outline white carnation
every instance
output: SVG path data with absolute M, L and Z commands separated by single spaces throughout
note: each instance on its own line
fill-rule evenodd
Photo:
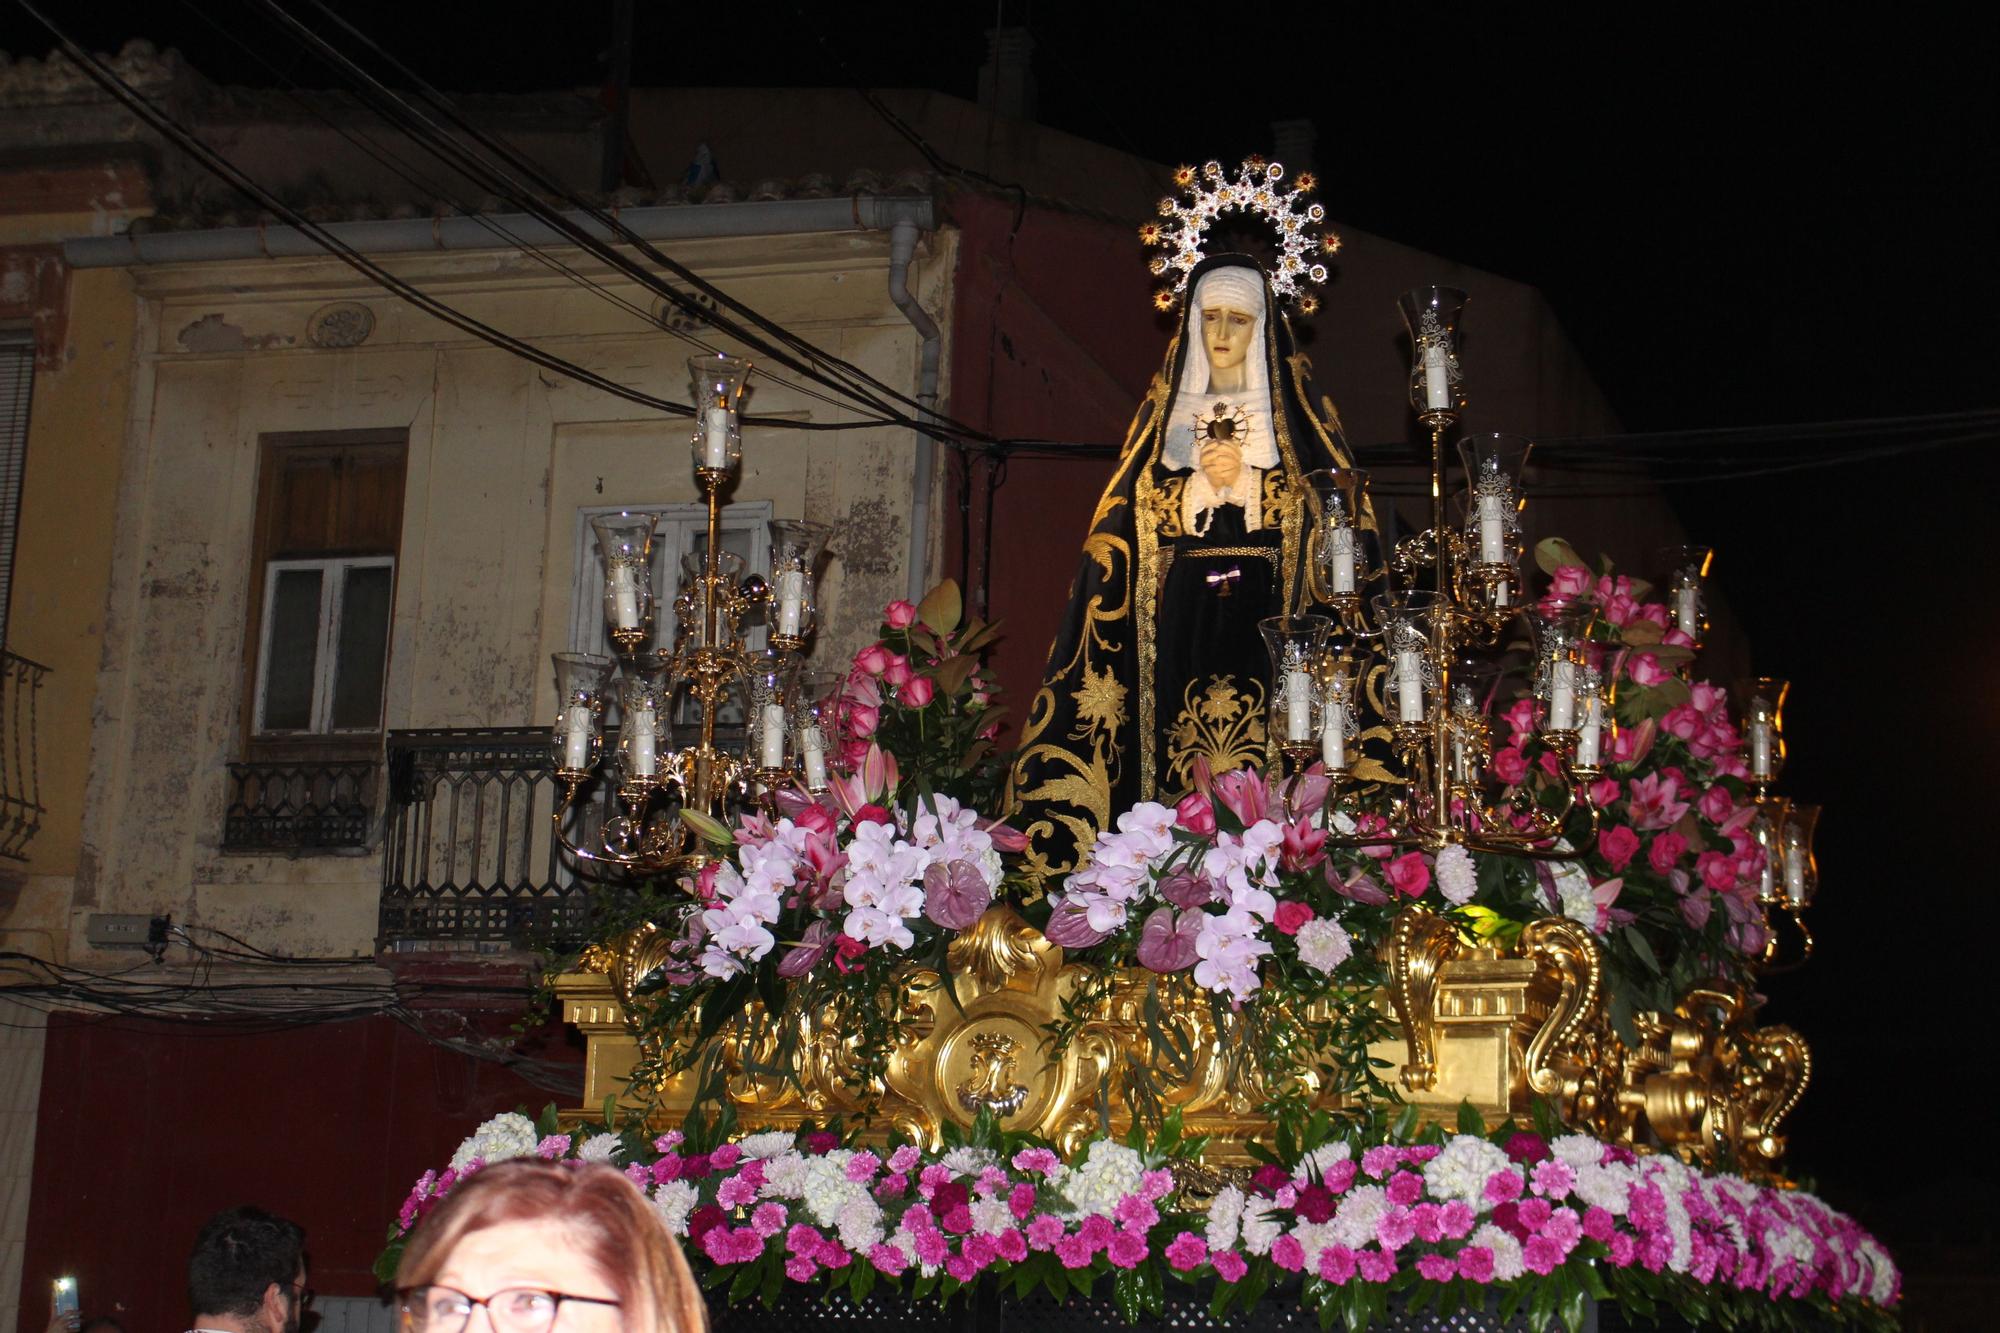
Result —
M 1373 1185 L 1362 1185 L 1351 1189 L 1341 1202 L 1332 1223 L 1335 1237 L 1344 1245 L 1357 1250 L 1375 1240 L 1379 1221 L 1389 1206 L 1385 1188 Z
M 1226 1186 L 1214 1196 L 1207 1213 L 1206 1242 L 1212 1251 L 1230 1250 L 1235 1247 L 1239 1238 L 1239 1222 L 1244 1209 L 1245 1195 L 1237 1186 Z
M 959 1147 L 946 1152 L 940 1163 L 959 1176 L 977 1176 L 987 1167 L 997 1164 L 997 1155 L 990 1149 L 971 1147 Z
M 842 1206 L 835 1219 L 842 1246 L 855 1253 L 864 1255 L 883 1239 L 883 1214 L 879 1205 L 862 1190 Z
M 970 1207 L 974 1230 L 978 1232 L 993 1234 L 1010 1229 L 1014 1224 L 1013 1216 L 1005 1197 L 976 1198 L 971 1202 Z
M 1302 1186 L 1310 1182 L 1323 1179 L 1329 1170 L 1338 1163 L 1352 1159 L 1353 1153 L 1351 1145 L 1343 1140 L 1337 1140 L 1313 1150 L 1304 1156 L 1294 1174 L 1294 1182 Z
M 795 1134 L 785 1131 L 771 1131 L 747 1136 L 737 1141 L 746 1158 L 761 1159 L 774 1158 L 792 1150 L 795 1142 Z
M 540 1141 L 535 1125 L 525 1116 L 511 1112 L 497 1115 L 480 1126 L 455 1152 L 450 1163 L 452 1170 L 461 1172 L 475 1160 L 490 1164 L 505 1160 L 533 1155 Z
M 1521 1245 L 1512 1235 L 1489 1222 L 1474 1230 L 1466 1241 L 1469 1246 L 1482 1246 L 1488 1248 L 1494 1256 L 1494 1279 L 1503 1282 L 1518 1279 L 1524 1273 Z
M 1300 927 L 1295 937 L 1300 961 L 1323 972 L 1330 973 L 1352 955 L 1352 941 L 1345 929 L 1336 921 L 1330 918 L 1315 918 Z
M 765 1181 L 759 1192 L 763 1197 L 793 1199 L 801 1197 L 807 1176 L 808 1159 L 798 1153 L 791 1153 L 767 1160 Z
M 576 1152 L 576 1157 L 580 1160 L 590 1162 L 611 1163 L 621 1146 L 621 1141 L 618 1135 L 607 1133 L 601 1133 L 586 1140 Z
M 679 1238 L 686 1235 L 688 1218 L 699 1197 L 697 1188 L 690 1182 L 683 1180 L 674 1180 L 661 1185 L 654 1191 L 652 1204 L 671 1233 Z
M 1501 1149 L 1477 1135 L 1459 1134 L 1449 1139 L 1441 1152 L 1424 1165 L 1423 1172 L 1426 1188 L 1432 1198 L 1441 1201 L 1460 1200 L 1478 1210 L 1484 1211 L 1484 1186 L 1493 1173 L 1510 1166 L 1509 1160 Z
M 1257 1197 L 1249 1200 L 1244 1209 L 1241 1226 L 1244 1247 L 1251 1255 L 1262 1256 L 1268 1254 L 1275 1241 L 1283 1232 L 1283 1224 L 1270 1216 L 1275 1204 L 1267 1198 Z
M 1624 1215 L 1629 1207 L 1630 1169 L 1619 1164 L 1607 1165 L 1590 1164 L 1576 1168 L 1572 1194 L 1587 1205 L 1598 1207 L 1614 1215 Z
M 845 1177 L 845 1161 L 837 1160 L 841 1153 L 831 1153 L 807 1159 L 800 1193 L 800 1197 L 816 1223 L 822 1226 L 833 1226 L 842 1210 L 856 1198 L 867 1198 L 865 1190 Z
M 1111 1216 L 1120 1200 L 1138 1190 L 1144 1171 L 1144 1161 L 1135 1150 L 1107 1139 L 1100 1139 L 1092 1144 L 1085 1162 L 1074 1169 L 1063 1185 L 1063 1193 L 1077 1213 Z
M 1603 1157 L 1604 1144 L 1596 1138 L 1579 1134 L 1571 1134 L 1557 1137 L 1550 1141 L 1549 1147 L 1553 1155 L 1580 1174 L 1586 1168 L 1598 1165 Z

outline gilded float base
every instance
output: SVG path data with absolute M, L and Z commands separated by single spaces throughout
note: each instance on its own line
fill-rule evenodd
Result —
M 1810 1067 L 1806 1044 L 1788 1029 L 1751 1027 L 1752 1004 L 1737 990 L 1697 989 L 1671 1014 L 1640 1014 L 1638 1050 L 1612 1033 L 1604 1001 L 1601 957 L 1590 935 L 1562 918 L 1532 923 L 1508 955 L 1466 945 L 1443 920 L 1414 907 L 1400 917 L 1384 952 L 1390 981 L 1385 998 L 1399 1033 L 1370 1052 L 1397 1071 L 1400 1094 L 1430 1120 L 1451 1124 L 1468 1102 L 1488 1121 L 1529 1117 L 1536 1097 L 1549 1100 L 1566 1122 L 1606 1138 L 1750 1171 L 1775 1164 L 1785 1146 L 1777 1128 L 1803 1091 Z M 876 1122 L 934 1146 L 948 1123 L 966 1127 L 987 1108 L 1009 1129 L 1030 1131 L 1071 1150 L 1106 1129 L 1120 1135 L 1131 1125 L 1130 1100 L 1181 1108 L 1186 1132 L 1211 1136 L 1205 1159 L 1220 1166 L 1249 1160 L 1243 1144 L 1270 1128 L 1256 1108 L 1264 1099 L 1255 1071 L 1188 981 L 1134 971 L 1117 983 L 1057 1061 L 1045 1058 L 1046 1028 L 1093 975 L 1006 907 L 997 907 L 951 946 L 947 976 L 912 974 L 904 990 L 912 1037 L 890 1059 Z M 644 930 L 555 981 L 563 1018 L 584 1033 L 588 1050 L 581 1120 L 599 1115 L 607 1095 L 634 1110 L 651 1100 L 658 1124 L 678 1123 L 693 1106 L 696 1075 L 676 1074 L 649 1096 L 630 1081 L 644 1054 L 621 1000 L 650 964 L 652 938 Z M 841 1033 L 809 1030 L 800 1044 L 796 1081 L 746 1072 L 745 1053 L 723 1042 L 727 1097 L 744 1129 L 787 1128 L 856 1115 L 858 1100 L 836 1075 L 843 1055 Z M 1178 1077 L 1163 1081 L 1143 1014 L 1151 988 L 1158 1022 L 1172 1026 L 1193 1054 Z

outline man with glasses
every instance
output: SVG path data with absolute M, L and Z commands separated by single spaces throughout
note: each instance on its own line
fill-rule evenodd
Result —
M 246 1206 L 227 1210 L 210 1219 L 200 1231 L 189 1265 L 189 1299 L 195 1313 L 190 1333 L 299 1333 L 302 1314 L 313 1294 L 307 1287 L 301 1227 L 258 1208 Z

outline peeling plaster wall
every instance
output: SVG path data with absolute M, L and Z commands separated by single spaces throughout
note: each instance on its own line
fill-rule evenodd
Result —
M 138 359 L 152 386 L 127 444 L 83 857 L 94 864 L 88 895 L 78 893 L 71 945 L 81 951 L 83 911 L 162 912 L 238 934 L 273 952 L 326 956 L 367 952 L 373 944 L 380 855 L 292 859 L 221 854 L 227 763 L 241 756 L 242 674 L 259 438 L 267 432 L 407 428 L 408 469 L 386 708 L 388 728 L 513 726 L 544 721 L 554 706 L 547 654 L 568 647 L 579 506 L 697 500 L 684 424 L 556 375 L 465 336 L 317 259 L 162 267 L 136 273 L 154 334 Z M 835 528 L 816 665 L 836 667 L 872 635 L 882 606 L 906 586 L 916 442 L 907 429 L 749 430 L 736 500 L 770 500 L 775 515 L 813 518 Z M 921 342 L 888 298 L 886 232 L 685 242 L 676 256 L 777 321 L 914 397 Z M 517 255 L 471 252 L 396 260 L 401 275 L 482 319 L 617 381 L 684 402 L 688 345 Z M 311 316 L 336 299 L 367 303 L 377 322 L 365 344 L 337 351 L 310 346 Z M 920 299 L 945 328 L 953 238 L 929 236 L 912 275 Z M 836 409 L 758 373 L 752 410 L 801 422 L 833 419 Z M 654 299 L 628 286 L 623 294 L 646 309 Z

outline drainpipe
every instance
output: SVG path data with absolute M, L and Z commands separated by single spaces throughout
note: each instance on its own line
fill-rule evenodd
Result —
M 888 282 L 890 298 L 922 338 L 919 389 L 919 420 L 930 420 L 936 405 L 941 340 L 939 328 L 910 291 L 907 278 L 920 230 L 917 220 L 900 217 L 891 227 L 891 259 Z M 915 604 L 924 595 L 931 515 L 931 497 L 937 445 L 921 430 L 916 435 L 916 472 L 911 517 L 911 537 L 908 570 L 908 599 Z

